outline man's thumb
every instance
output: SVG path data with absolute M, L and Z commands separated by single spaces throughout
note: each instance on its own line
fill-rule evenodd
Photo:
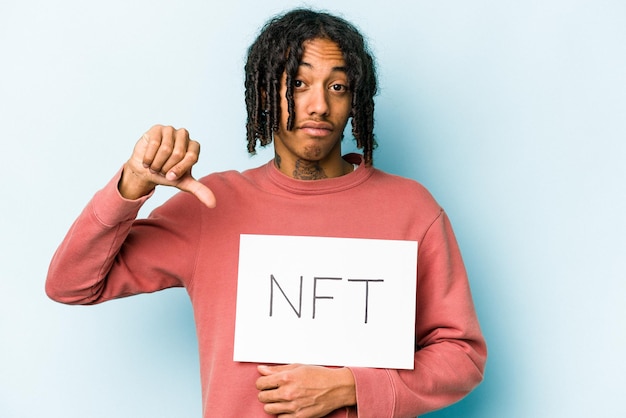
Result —
M 192 194 L 205 205 L 210 208 L 216 208 L 216 199 L 214 193 L 206 186 L 189 175 L 182 179 L 177 186 L 179 189 Z

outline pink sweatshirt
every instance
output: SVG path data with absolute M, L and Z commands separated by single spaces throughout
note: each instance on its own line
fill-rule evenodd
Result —
M 233 362 L 233 351 L 239 242 L 240 234 L 320 236 L 405 240 L 419 241 L 418 260 L 414 370 L 351 368 L 356 382 L 357 407 L 339 410 L 328 416 L 369 418 L 412 417 L 449 405 L 469 393 L 482 379 L 486 356 L 486 347 L 477 320 L 463 263 L 447 216 L 425 189 L 414 181 L 391 175 L 363 165 L 360 156 L 352 154 L 344 158 L 361 166 L 355 172 L 336 178 L 312 181 L 295 180 L 280 173 L 271 162 L 242 173 L 231 171 L 212 174 L 200 180 L 215 192 L 218 204 L 215 209 L 206 208 L 190 194 L 179 193 L 153 212 L 148 219 L 134 220 L 146 198 L 133 201 L 122 199 L 117 189 L 118 175 L 93 197 L 71 228 L 52 260 L 45 289 L 52 299 L 66 304 L 94 304 L 117 298 L 174 287 L 185 287 L 192 302 L 199 345 L 204 417 L 267 417 L 257 397 L 255 382 L 259 376 L 255 364 Z M 258 251 L 273 251 L 269 247 Z

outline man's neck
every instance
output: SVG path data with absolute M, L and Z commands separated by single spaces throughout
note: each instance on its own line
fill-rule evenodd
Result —
M 337 177 L 347 174 L 353 171 L 353 166 L 342 158 L 337 159 L 336 162 L 323 164 L 318 161 L 310 161 L 302 159 L 297 159 L 294 161 L 287 161 L 281 157 L 277 152 L 275 155 L 274 164 L 282 173 L 295 179 L 306 180 L 316 180 Z

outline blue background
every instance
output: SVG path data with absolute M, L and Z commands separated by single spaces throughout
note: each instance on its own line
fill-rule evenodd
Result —
M 624 238 L 626 231 L 626 4 L 622 1 L 397 1 L 334 0 L 312 3 L 347 17 L 365 32 L 378 59 L 381 89 L 377 101 L 377 167 L 421 181 L 449 213 L 466 261 L 478 312 L 491 351 L 484 383 L 464 401 L 428 417 L 626 417 L 623 395 L 626 387 L 626 260 Z M 204 146 L 195 174 L 257 166 L 272 157 L 271 148 L 250 159 L 246 154 L 242 70 L 246 49 L 267 17 L 300 3 L 272 0 L 260 2 L 154 1 L 4 0 L 0 6 L 0 417 L 199 417 L 201 412 L 197 349 L 190 305 L 182 289 L 115 301 L 95 307 L 67 307 L 48 300 L 43 291 L 48 262 L 75 217 L 90 198 L 128 158 L 135 140 L 155 122 L 187 128 Z M 143 215 L 172 194 L 161 189 L 145 208 Z

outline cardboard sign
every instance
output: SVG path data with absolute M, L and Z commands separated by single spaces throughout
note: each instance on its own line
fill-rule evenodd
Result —
M 337 366 L 413 369 L 417 251 L 417 241 L 405 241 L 289 236 L 241 235 L 240 244 L 234 352 L 234 361 L 266 363 L 296 363 Z

